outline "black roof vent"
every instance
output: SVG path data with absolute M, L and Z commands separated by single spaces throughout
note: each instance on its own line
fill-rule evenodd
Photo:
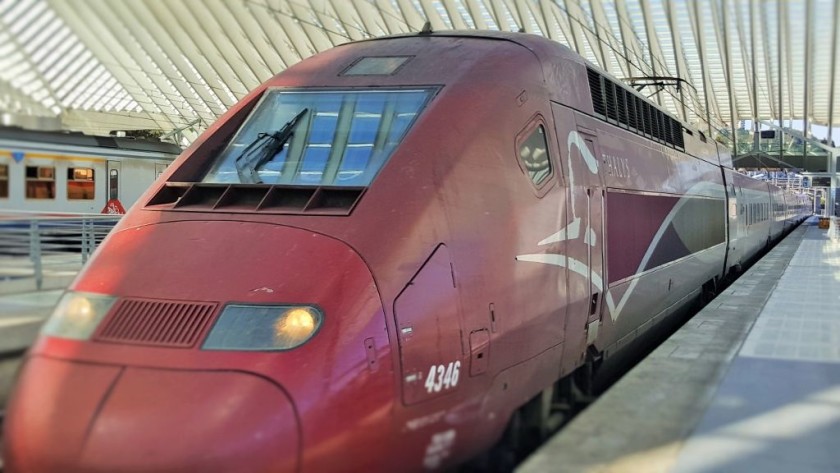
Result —
M 591 96 L 593 111 L 595 115 L 604 120 L 648 138 L 671 146 L 684 151 L 683 127 L 681 123 L 634 92 L 604 76 L 591 68 L 587 68 L 587 73 Z

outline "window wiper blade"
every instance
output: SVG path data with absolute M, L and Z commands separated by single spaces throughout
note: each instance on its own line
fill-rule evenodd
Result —
M 304 107 L 298 114 L 276 131 L 272 133 L 259 133 L 255 139 L 250 143 L 235 160 L 235 167 L 242 183 L 263 183 L 257 172 L 274 159 L 293 135 L 296 127 L 302 118 L 310 109 Z

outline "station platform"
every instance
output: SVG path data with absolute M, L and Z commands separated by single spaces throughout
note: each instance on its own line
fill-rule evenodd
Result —
M 24 351 L 31 345 L 36 337 L 41 326 L 49 315 L 64 290 L 49 290 L 36 292 L 0 295 L 0 411 L 4 407 Z
M 520 473 L 566 472 L 644 473 L 840 472 L 840 324 L 840 242 L 830 240 L 825 230 L 818 229 L 815 216 L 793 232 L 549 441 L 516 470 Z

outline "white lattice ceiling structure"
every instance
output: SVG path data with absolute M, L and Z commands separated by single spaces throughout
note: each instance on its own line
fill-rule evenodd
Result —
M 419 31 L 428 20 L 433 30 L 474 29 L 521 31 L 542 35 L 567 45 L 618 78 L 650 76 L 680 78 L 683 82 L 660 80 L 666 89 L 653 97 L 679 117 L 698 124 L 707 118 L 716 129 L 741 120 L 793 119 L 822 124 L 840 121 L 840 114 L 833 114 L 836 90 L 837 23 L 839 0 L 278 0 L 0 0 L 0 113 L 59 117 L 64 127 L 102 134 L 114 129 L 201 130 L 256 85 L 303 58 L 345 42 L 378 36 Z

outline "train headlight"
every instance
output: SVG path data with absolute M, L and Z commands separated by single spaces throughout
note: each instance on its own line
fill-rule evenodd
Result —
M 320 327 L 323 319 L 323 313 L 315 307 L 307 305 L 261 306 L 233 304 L 226 306 L 201 348 L 209 350 L 236 350 L 255 351 L 288 350 L 299 346 L 311 339 Z
M 95 294 L 75 292 L 66 292 L 59 301 L 51 316 L 41 329 L 41 334 L 58 337 L 81 340 L 87 340 L 116 301 L 116 297 Z

